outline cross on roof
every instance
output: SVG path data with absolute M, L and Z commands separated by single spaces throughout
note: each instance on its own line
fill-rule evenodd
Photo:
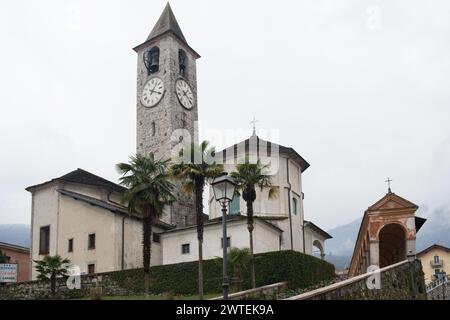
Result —
M 259 122 L 254 116 L 253 119 L 253 120 L 249 123 L 253 125 L 253 135 L 256 136 L 256 123 Z
M 392 193 L 391 190 L 391 183 L 393 180 L 388 177 L 389 178 L 385 181 L 388 185 L 388 193 Z

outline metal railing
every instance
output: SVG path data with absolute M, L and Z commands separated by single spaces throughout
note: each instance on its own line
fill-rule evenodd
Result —
M 278 282 L 280 283 L 276 283 L 257 288 L 247 290 L 239 292 L 229 294 L 228 298 L 230 299 L 228 300 L 245 300 L 251 298 L 256 295 L 267 294 L 271 295 L 272 294 L 277 295 L 282 290 L 287 287 L 287 282 Z M 222 297 L 216 297 L 209 300 L 221 300 L 224 298 Z
M 447 277 L 443 277 L 441 278 L 430 283 L 430 284 L 426 286 L 426 292 L 428 293 L 434 290 L 444 284 L 446 284 L 450 283 L 450 279 Z

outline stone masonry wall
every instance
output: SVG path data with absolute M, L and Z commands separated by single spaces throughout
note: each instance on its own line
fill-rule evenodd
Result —
M 58 279 L 57 284 L 57 293 L 55 298 L 60 299 L 75 299 L 89 296 L 93 294 L 92 290 L 98 286 L 101 286 L 102 294 L 114 296 L 136 294 L 133 290 L 123 288 L 123 286 L 120 286 L 114 278 L 114 273 L 104 273 L 93 276 L 87 275 L 81 275 L 81 289 L 75 289 L 71 290 L 67 288 L 66 279 Z M 4 286 L 0 286 L 0 300 L 24 300 L 47 299 L 53 298 L 50 293 L 50 285 L 49 281 L 32 281 Z
M 420 261 L 417 260 L 412 264 L 405 262 L 391 268 L 387 267 L 386 270 L 381 272 L 381 289 L 368 289 L 366 282 L 368 276 L 361 276 L 349 279 L 345 281 L 322 288 L 287 299 L 290 300 L 409 300 L 414 299 L 423 300 L 427 299 L 425 288 L 424 276 Z

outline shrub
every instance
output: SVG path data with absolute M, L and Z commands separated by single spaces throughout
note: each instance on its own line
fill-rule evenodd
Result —
M 256 285 L 260 286 L 287 281 L 290 288 L 305 288 L 324 281 L 328 281 L 334 278 L 334 266 L 315 257 L 292 251 L 278 251 L 255 255 Z M 163 294 L 169 292 L 173 294 L 192 295 L 197 293 L 197 274 L 198 262 L 190 262 L 152 267 L 150 272 L 151 278 L 150 291 L 155 294 Z M 141 268 L 110 273 L 110 278 L 119 286 L 134 294 L 143 294 L 143 272 Z M 222 291 L 222 270 L 214 260 L 204 260 L 204 293 L 215 293 Z M 245 268 L 242 273 L 242 290 L 251 288 L 251 281 L 250 268 Z

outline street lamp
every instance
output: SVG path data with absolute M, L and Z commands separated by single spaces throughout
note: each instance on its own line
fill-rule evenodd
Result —
M 226 222 L 227 206 L 233 199 L 236 187 L 236 184 L 233 179 L 229 176 L 227 172 L 223 172 L 222 174 L 215 178 L 211 184 L 213 189 L 215 200 L 219 202 L 222 207 L 222 218 L 223 234 L 222 238 L 223 256 L 223 299 L 228 301 L 228 294 L 229 282 L 227 272 L 227 237 Z

